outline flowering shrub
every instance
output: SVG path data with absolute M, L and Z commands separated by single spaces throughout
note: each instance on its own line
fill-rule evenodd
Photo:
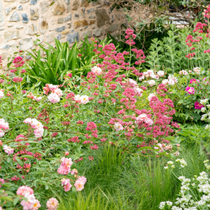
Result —
M 190 71 L 183 70 L 178 73 L 180 74 L 176 74 L 177 82 L 174 86 L 169 86 L 171 87 L 169 90 L 170 94 L 170 98 L 173 100 L 176 111 L 174 118 L 177 121 L 182 123 L 188 121 L 200 121 L 201 111 L 201 110 L 203 106 L 199 101 L 208 98 L 209 80 L 208 76 L 206 76 L 207 72 L 204 70 L 198 67 L 197 67 L 192 70 L 193 71 L 189 70 Z
M 0 158 L 0 177 L 2 181 L 0 199 L 0 205 L 7 208 L 19 203 L 26 209 L 36 209 L 46 204 L 48 209 L 56 209 L 59 203 L 53 197 L 48 201 L 43 199 L 43 192 L 57 189 L 60 195 L 71 190 L 76 191 L 82 191 L 87 180 L 84 176 L 79 176 L 77 169 L 70 168 L 87 157 L 91 161 L 95 158 L 91 156 L 86 157 L 84 151 L 90 154 L 92 150 L 96 150 L 105 145 L 110 144 L 117 147 L 123 152 L 154 155 L 175 152 L 176 150 L 165 137 L 174 132 L 173 128 L 180 127 L 171 119 L 175 112 L 173 103 L 167 89 L 178 82 L 175 76 L 169 75 L 164 84 L 160 83 L 165 76 L 164 72 L 160 71 L 156 73 L 150 70 L 141 74 L 138 69 L 128 61 L 133 55 L 136 59 L 135 65 L 139 65 L 144 62 L 145 57 L 142 50 L 138 50 L 133 47 L 135 35 L 129 28 L 126 32 L 128 43 L 130 47 L 130 52 L 117 53 L 114 44 L 109 44 L 103 47 L 99 44 L 95 44 L 96 57 L 90 72 L 88 72 L 87 77 L 81 77 L 78 83 L 69 71 L 65 76 L 65 82 L 61 85 L 46 84 L 42 92 L 33 88 L 24 88 L 22 79 L 14 80 L 8 75 L 2 75 L 3 80 L 0 85 L 1 106 L 0 117 L 0 131 L 1 135 L 0 146 L 1 153 Z M 23 61 L 19 58 L 15 60 L 17 71 L 12 72 L 18 76 L 22 71 Z M 21 188 L 32 189 L 28 194 L 14 193 Z M 5 193 L 10 199 L 4 201 Z M 131 79 L 129 75 L 135 75 L 135 80 Z M 146 103 L 143 108 L 141 102 Z M 10 200 L 15 198 L 14 204 Z M 121 75 L 122 70 L 127 72 Z M 50 198 L 49 194 L 46 199 Z

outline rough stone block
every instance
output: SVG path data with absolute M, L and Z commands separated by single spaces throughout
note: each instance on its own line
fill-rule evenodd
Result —
M 8 16 L 11 10 L 10 11 L 10 7 L 7 7 L 3 10 L 5 10 L 5 15 Z
M 79 21 L 75 21 L 74 24 L 75 29 L 80 27 L 84 27 L 88 25 L 88 24 L 87 20 L 77 20 Z
M 30 0 L 30 5 L 36 5 L 38 0 Z
M 110 21 L 110 19 L 109 15 L 108 15 L 106 10 L 104 9 L 97 9 L 96 12 L 97 26 L 100 27 L 104 26 L 104 25 Z
M 25 26 L 25 34 L 29 35 L 33 35 L 32 36 L 38 33 L 38 31 L 36 25 L 32 24 Z
M 81 2 L 81 6 L 88 7 L 89 5 L 89 4 L 88 0 L 82 0 Z
M 23 10 L 23 9 L 22 5 L 19 5 L 17 9 L 19 10 Z
M 116 23 L 111 25 L 107 28 L 107 32 L 110 33 L 111 33 L 117 30 L 118 28 L 118 24 Z
M 42 1 L 41 3 L 40 1 L 40 6 L 41 14 L 45 13 L 49 8 L 49 3 L 46 1 Z
M 72 7 L 72 10 L 77 10 L 79 8 L 80 4 L 80 0 L 74 0 Z
M 39 9 L 37 8 L 35 9 L 30 9 L 31 20 L 38 20 L 39 18 Z
M 93 31 L 93 36 L 94 36 L 98 37 L 102 35 L 102 29 L 96 29 L 94 30 Z
M 20 38 L 20 36 L 19 31 L 5 31 L 4 34 L 4 38 L 7 42 L 8 41 Z
M 55 31 L 60 32 L 64 31 L 65 30 L 65 26 L 61 26 L 63 27 L 56 28 Z
M 40 23 L 40 32 L 43 34 L 45 34 L 48 29 L 48 23 L 44 18 Z
M 24 23 L 28 23 L 29 20 L 27 15 L 28 14 L 24 13 L 20 16 L 22 16 L 22 22 Z
M 65 9 L 65 7 L 63 3 L 59 1 L 55 4 L 55 6 L 53 10 L 53 14 L 56 15 L 62 15 L 64 13 Z
M 77 32 L 73 33 L 71 33 L 67 35 L 67 40 L 69 43 L 70 44 L 75 42 L 76 41 L 74 40 L 79 41 L 79 33 Z
M 19 15 L 15 10 L 9 20 L 11 22 L 16 22 L 20 21 L 20 19 Z
M 24 50 L 23 51 L 31 49 L 33 46 L 33 41 L 32 37 L 28 38 L 25 38 L 20 40 L 19 45 L 20 43 L 20 50 Z

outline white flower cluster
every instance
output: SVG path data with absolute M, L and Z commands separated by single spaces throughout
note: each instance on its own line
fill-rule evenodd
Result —
M 144 74 L 140 77 L 139 78 L 140 81 L 142 81 L 142 80 L 151 78 L 154 79 L 159 79 L 160 77 L 164 77 L 165 72 L 163 71 L 158 71 L 156 75 L 153 70 L 146 70 L 148 71 L 142 73 Z M 150 86 L 154 86 L 156 84 L 155 80 L 150 80 L 146 81 L 143 81 L 149 84 Z
M 173 76 L 175 75 L 170 75 L 169 74 L 168 79 L 164 79 L 162 82 L 162 84 L 167 85 L 165 84 L 171 85 L 175 85 L 178 81 L 176 77 Z
M 188 75 L 188 72 L 186 70 L 182 70 L 178 72 L 180 73 L 178 74 L 183 75 Z
M 81 95 L 83 96 L 77 95 L 74 96 L 74 101 L 75 101 L 80 104 L 87 104 L 89 101 L 89 97 L 86 95 Z
M 164 168 L 164 169 L 168 169 L 170 167 L 171 168 L 175 168 L 174 163 L 173 161 L 168 161 L 165 167 Z
M 204 107 L 201 108 L 201 112 L 205 113 L 201 116 L 201 121 L 203 121 L 210 122 L 210 104 L 207 104 L 209 100 L 208 98 L 206 99 L 204 99 L 200 100 L 200 105 L 201 103 Z M 207 130 L 210 130 L 210 124 L 209 124 L 205 126 L 206 131 Z
M 165 201 L 167 202 L 161 202 L 159 206 L 159 209 L 165 209 L 166 205 L 169 207 L 171 207 L 173 203 L 169 201 Z
M 200 67 L 196 67 L 192 70 L 197 74 L 200 74 Z
M 183 159 L 178 159 L 175 161 L 181 164 L 180 165 L 183 169 L 186 165 L 187 167 L 187 164 L 185 160 Z
M 181 187 L 179 195 L 174 204 L 173 206 L 173 203 L 169 201 L 164 202 L 160 202 L 159 209 L 164 210 L 164 209 L 179 210 L 183 210 L 181 209 L 188 210 L 209 209 L 210 205 L 210 188 L 209 179 L 207 173 L 203 171 L 203 172 L 200 173 L 200 176 L 195 176 L 192 180 L 183 176 L 181 176 L 178 178 L 181 182 Z M 199 194 L 192 190 L 193 188 L 198 190 Z M 205 164 L 209 161 L 204 161 Z M 167 204 L 168 206 L 165 205 Z
M 207 170 L 210 170 L 210 165 L 208 164 L 209 160 L 206 160 L 203 162 Z

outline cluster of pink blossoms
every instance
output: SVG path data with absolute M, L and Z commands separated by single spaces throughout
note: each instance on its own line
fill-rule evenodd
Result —
M 204 17 L 208 18 L 209 20 L 210 18 L 210 4 L 205 11 L 205 13 Z
M 125 33 L 126 33 L 125 39 L 126 38 L 127 39 L 126 44 L 131 45 L 129 46 L 135 45 L 135 42 L 132 40 L 136 38 L 136 35 L 134 34 L 134 30 L 133 30 L 129 28 L 130 29 L 127 29 Z
M 198 30 L 199 33 L 203 33 L 203 27 L 206 26 L 207 26 L 207 24 L 199 22 L 196 24 L 194 31 L 193 29 L 193 32 L 197 32 Z
M 63 157 L 61 160 L 62 162 L 60 166 L 57 171 L 60 174 L 67 175 L 71 172 L 72 176 L 73 174 L 77 175 L 78 171 L 75 169 L 71 170 L 71 167 L 73 163 L 71 158 L 67 158 Z M 84 189 L 84 186 L 87 180 L 84 176 L 80 177 L 75 181 L 74 187 L 75 186 L 77 191 L 82 191 L 80 190 Z M 63 178 L 61 181 L 61 185 L 62 185 L 65 191 L 69 191 L 70 190 L 72 186 L 70 182 L 70 179 Z
M 13 80 L 13 82 L 18 83 L 18 82 L 22 82 L 23 80 L 23 78 L 21 77 L 14 77 Z
M 23 66 L 25 62 L 24 62 L 22 57 L 18 56 L 14 58 L 13 63 L 16 68 L 19 67 Z
M 20 187 L 19 187 L 16 193 L 18 194 L 16 195 L 20 195 L 27 199 L 27 200 L 28 201 L 24 200 L 21 201 L 21 205 L 23 206 L 23 210 L 38 210 L 41 206 L 39 201 L 35 198 L 34 194 L 33 189 L 29 188 L 31 187 L 26 186 L 22 186 Z
M 86 129 L 87 131 L 91 131 L 92 136 L 96 138 L 98 137 L 98 136 L 97 132 L 98 134 L 97 126 L 94 122 L 91 122 L 87 123 L 87 128 Z
M 4 131 L 7 130 L 9 130 L 9 124 L 6 122 L 5 121 L 3 118 L 1 119 L 0 120 L 0 137 L 3 137 L 5 133 Z
M 61 86 L 58 85 L 46 84 L 44 88 L 43 87 L 44 91 L 44 94 L 48 95 L 49 93 L 48 100 L 52 103 L 58 103 L 60 101 L 60 97 L 63 95 L 62 91 L 59 87 Z
M 34 134 L 36 138 L 38 138 L 42 137 L 44 132 L 44 128 L 42 124 L 42 123 L 35 119 L 27 118 L 23 121 L 23 122 L 27 124 L 31 125 L 31 126 L 34 130 Z

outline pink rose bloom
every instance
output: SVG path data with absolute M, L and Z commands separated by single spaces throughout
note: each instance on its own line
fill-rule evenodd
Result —
M 89 97 L 85 95 L 82 95 L 80 98 L 80 102 L 81 104 L 85 104 L 89 102 Z
M 146 114 L 142 114 L 137 117 L 135 122 L 136 124 L 143 123 L 146 118 L 147 120 L 147 115 Z
M 135 91 L 136 96 L 142 96 L 142 94 L 143 90 L 140 88 L 134 88 L 134 93 Z
M 78 170 L 77 169 L 73 169 L 71 172 L 71 175 L 75 175 L 76 174 L 77 175 L 78 174 Z
M 70 168 L 64 167 L 65 166 L 60 166 L 57 171 L 59 174 L 67 175 L 70 171 Z
M 187 86 L 185 90 L 186 91 L 190 94 L 194 94 L 195 90 L 194 87 L 191 87 Z
M 68 191 L 71 189 L 72 185 L 70 184 L 70 180 L 68 179 L 63 178 L 61 181 L 61 185 L 65 187 L 63 187 L 66 193 Z
M 4 145 L 3 148 L 5 153 L 7 153 L 9 155 L 14 153 L 14 149 L 6 145 Z
M 74 185 L 75 186 L 77 191 L 80 191 L 84 189 L 84 186 L 87 180 L 85 177 L 79 177 L 76 181 Z
M 34 96 L 33 100 L 37 101 L 38 103 L 42 98 L 43 97 L 38 97 Z
M 66 158 L 64 157 L 60 160 L 62 160 L 62 162 L 60 166 L 57 171 L 60 175 L 61 174 L 68 175 L 66 174 L 70 173 L 71 168 L 70 170 L 70 168 L 73 163 L 71 158 Z
M 19 187 L 16 193 L 18 195 L 26 196 L 25 195 L 26 193 L 33 194 L 34 194 L 33 189 L 29 188 L 31 187 L 26 186 L 22 186 L 20 187 Z
M 59 86 L 58 85 L 48 84 L 45 86 L 48 87 L 50 91 L 55 91 Z
M 66 158 L 64 157 L 60 160 L 64 161 L 60 164 L 63 166 L 67 167 L 71 167 L 71 166 L 73 163 L 71 158 Z
M 123 126 L 119 123 L 117 121 L 114 125 L 115 130 L 118 131 L 123 130 Z
M 83 176 L 80 177 L 76 180 L 79 180 L 83 182 L 85 184 L 87 180 L 87 178 Z
M 81 103 L 81 99 L 79 98 L 82 96 L 78 95 L 75 95 L 74 97 L 74 101 L 78 103 Z
M 62 95 L 62 90 L 58 88 L 55 90 L 51 92 L 56 93 L 60 98 Z
M 146 120 L 145 118 L 145 123 L 149 125 L 150 127 L 153 123 L 153 120 L 149 118 L 147 118 Z
M 6 122 L 5 121 L 3 118 L 1 119 L 0 120 L 0 129 L 8 130 L 9 128 L 9 124 Z
M 31 210 L 38 210 L 41 206 L 39 200 L 36 199 L 34 203 L 33 202 L 33 206 Z
M 46 207 L 47 205 L 48 210 L 57 210 L 57 209 L 59 205 L 59 203 L 57 199 L 55 198 L 50 198 L 47 202 Z
M 194 105 L 195 109 L 201 109 L 205 106 L 203 105 L 197 101 L 196 101 Z
M 51 93 L 48 97 L 48 100 L 52 103 L 58 103 L 60 100 L 59 96 L 55 93 Z
M 102 73 L 102 69 L 96 66 L 95 66 L 91 69 L 91 73 L 92 72 L 96 75 L 101 75 Z
M 34 134 L 36 138 L 39 138 L 43 136 L 44 130 L 43 128 L 39 128 L 34 130 Z
M 23 200 L 21 202 L 22 207 L 23 205 L 23 210 L 38 210 L 39 208 L 40 206 L 41 208 L 40 202 L 35 198 L 34 194 L 32 194 L 26 193 L 24 197 L 28 200 L 27 201 Z

